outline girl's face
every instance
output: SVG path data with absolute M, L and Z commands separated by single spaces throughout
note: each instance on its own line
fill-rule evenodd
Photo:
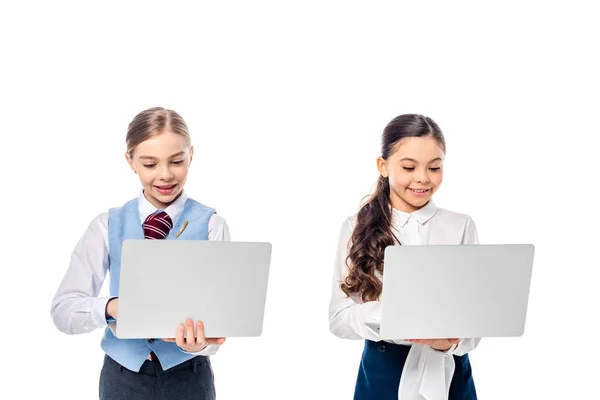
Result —
M 439 144 L 433 137 L 410 137 L 400 140 L 395 146 L 391 155 L 385 160 L 379 156 L 377 160 L 377 164 L 380 174 L 389 178 L 391 204 L 393 208 L 409 213 L 413 212 L 422 207 L 430 200 L 441 184 L 443 179 L 443 159 L 445 155 Z
M 134 150 L 132 159 L 127 153 L 126 158 L 131 169 L 138 174 L 144 190 L 144 195 L 149 202 L 158 209 L 163 209 L 177 199 L 182 192 L 188 173 L 193 154 L 193 147 L 189 146 L 182 136 L 166 130 L 142 142 Z

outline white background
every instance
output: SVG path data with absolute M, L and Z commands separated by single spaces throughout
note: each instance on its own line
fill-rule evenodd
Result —
M 126 126 L 138 111 L 158 104 L 179 111 L 189 124 L 197 151 L 187 188 L 191 196 L 216 209 L 229 223 L 234 240 L 270 241 L 273 245 L 272 270 L 263 337 L 229 340 L 212 360 L 219 399 L 351 399 L 363 342 L 339 340 L 328 332 L 327 308 L 338 231 L 344 218 L 355 212 L 377 178 L 375 165 L 382 128 L 397 114 L 416 112 L 432 116 L 445 132 L 448 145 L 444 184 L 436 196 L 437 205 L 473 216 L 483 243 L 535 243 L 536 255 L 526 334 L 520 338 L 484 340 L 471 357 L 480 399 L 570 399 L 595 397 L 600 355 L 598 320 L 598 164 L 599 25 L 591 2 L 504 2 L 497 4 L 442 2 L 438 4 L 402 5 L 398 2 L 216 2 L 212 5 L 138 2 L 99 3 L 53 1 L 1 6 L 1 206 L 3 211 L 1 299 L 3 307 L 0 359 L 2 398 L 58 397 L 68 399 L 95 399 L 101 365 L 100 332 L 69 337 L 57 331 L 50 319 L 50 302 L 68 264 L 71 251 L 93 217 L 138 195 L 139 185 L 124 160 Z

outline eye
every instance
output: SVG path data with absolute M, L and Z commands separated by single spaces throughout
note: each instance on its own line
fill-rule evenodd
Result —
M 183 162 L 183 160 L 179 160 L 171 162 L 176 165 L 182 164 Z
M 433 171 L 438 171 L 442 168 L 440 167 L 431 167 L 430 170 Z
M 155 167 L 157 165 L 155 164 L 143 164 L 143 166 L 150 169 L 151 168 Z
M 412 167 L 403 167 L 404 170 L 408 171 L 412 171 L 416 168 Z

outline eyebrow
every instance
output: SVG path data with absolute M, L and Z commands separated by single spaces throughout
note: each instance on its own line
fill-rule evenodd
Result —
M 418 164 L 418 161 L 412 158 L 406 157 L 400 160 L 401 161 L 410 161 L 414 162 Z M 440 157 L 438 157 L 430 161 L 428 162 L 431 163 L 432 163 L 436 161 L 442 161 L 442 158 Z
M 169 158 L 172 158 L 180 156 L 186 154 L 184 153 L 186 152 L 182 151 L 180 152 L 179 152 L 170 156 Z M 140 159 L 147 159 L 154 160 L 158 159 L 156 157 L 148 156 L 140 156 Z

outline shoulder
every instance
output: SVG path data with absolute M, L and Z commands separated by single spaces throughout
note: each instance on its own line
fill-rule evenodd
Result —
M 454 228 L 462 230 L 475 228 L 475 223 L 472 217 L 465 213 L 450 210 L 443 208 L 438 208 L 434 217 L 435 220 L 445 226 Z
M 91 243 L 90 240 L 97 244 L 96 240 L 106 242 L 106 238 L 108 230 L 109 212 L 103 212 L 96 215 L 90 222 L 83 236 L 84 241 Z
M 214 213 L 210 218 L 209 222 L 211 226 L 216 226 L 214 227 L 221 226 L 227 226 L 227 222 L 226 222 L 225 218 L 220 215 L 216 213 Z
M 118 212 L 123 211 L 132 207 L 134 207 L 137 209 L 139 203 L 138 198 L 134 198 L 119 206 L 115 206 L 109 207 L 107 212 L 106 213 L 108 217 Z
M 229 228 L 225 219 L 221 216 L 215 213 L 210 216 L 208 223 L 208 228 L 209 240 L 215 240 L 230 241 L 231 239 Z
M 227 228 L 227 223 L 224 217 L 218 214 L 216 208 L 209 206 L 198 201 L 190 197 L 188 197 L 186 201 L 191 209 L 197 210 L 194 212 L 199 212 L 203 215 L 208 215 L 209 230 L 221 228 Z
M 342 227 L 341 225 L 342 230 L 352 231 L 354 228 L 356 224 L 358 213 L 354 213 L 343 220 Z
M 103 228 L 107 229 L 108 228 L 109 218 L 109 212 L 107 211 L 101 213 L 96 216 L 92 222 Z
M 119 206 L 113 206 L 109 207 L 107 211 L 99 215 L 99 218 L 106 219 L 106 226 L 108 226 L 109 222 L 116 219 L 120 220 L 124 214 L 134 212 L 139 214 L 139 202 L 138 198 L 134 198 Z
M 206 211 L 212 213 L 216 213 L 216 209 L 215 208 L 202 203 L 192 198 L 188 197 L 186 201 L 187 205 L 192 208 L 205 210 Z
M 356 225 L 357 215 L 357 212 L 345 218 L 342 223 L 339 229 L 338 234 L 338 241 L 341 245 L 346 246 L 350 245 L 351 238 Z

